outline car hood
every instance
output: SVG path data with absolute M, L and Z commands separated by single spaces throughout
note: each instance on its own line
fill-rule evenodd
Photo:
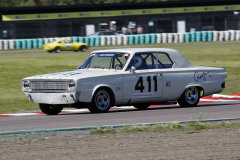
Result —
M 64 72 L 52 73 L 48 74 L 40 75 L 24 78 L 25 79 L 76 79 L 74 80 L 80 79 L 94 77 L 104 76 L 120 74 L 123 72 L 118 70 L 100 69 L 81 69 L 77 70 Z

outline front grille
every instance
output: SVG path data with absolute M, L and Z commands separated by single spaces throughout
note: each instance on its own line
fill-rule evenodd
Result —
M 44 91 L 49 92 L 54 91 L 52 92 L 56 92 L 60 91 L 58 92 L 69 90 L 69 85 L 70 81 L 31 81 L 30 85 L 30 89 L 33 91 Z

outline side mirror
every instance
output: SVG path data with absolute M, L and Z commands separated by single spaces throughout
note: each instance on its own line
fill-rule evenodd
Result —
M 135 70 L 137 69 L 133 66 L 132 66 L 130 71 L 133 72 L 137 71 Z

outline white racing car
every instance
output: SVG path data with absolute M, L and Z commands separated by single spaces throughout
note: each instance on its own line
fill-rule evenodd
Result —
M 30 77 L 22 79 L 22 90 L 31 101 L 39 104 L 41 111 L 46 114 L 53 115 L 59 114 L 64 107 L 70 107 L 81 108 L 86 107 L 93 113 L 106 112 L 113 106 L 127 106 L 132 105 L 138 109 L 146 109 L 152 104 L 163 104 L 177 101 L 180 106 L 185 107 L 192 107 L 198 104 L 200 97 L 221 92 L 225 87 L 225 79 L 227 75 L 225 68 L 198 66 L 193 65 L 177 51 L 173 49 L 159 48 L 130 48 L 126 49 L 118 49 L 94 51 L 90 55 L 75 71 L 54 73 Z

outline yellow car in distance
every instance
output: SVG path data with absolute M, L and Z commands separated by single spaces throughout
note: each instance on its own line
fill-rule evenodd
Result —
M 79 43 L 77 42 L 73 43 L 68 39 L 61 39 L 54 41 L 55 42 L 45 44 L 43 45 L 43 49 L 48 51 L 50 53 L 54 52 L 59 53 L 61 51 L 75 51 L 75 52 L 79 51 L 83 52 L 87 50 L 89 47 L 89 45 L 84 43 Z

